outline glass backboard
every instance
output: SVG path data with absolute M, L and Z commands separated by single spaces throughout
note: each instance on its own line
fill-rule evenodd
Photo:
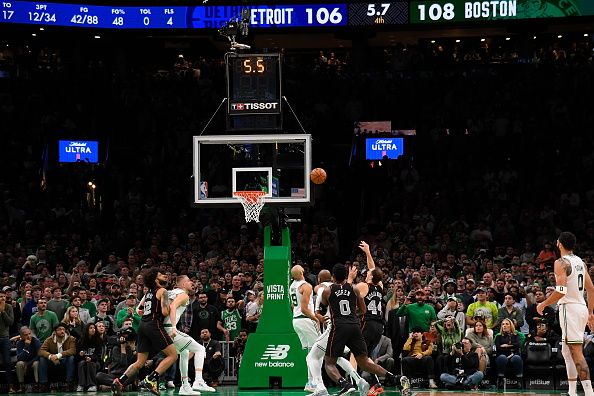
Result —
M 194 202 L 196 206 L 211 205 L 240 204 L 233 194 L 237 191 L 265 191 L 265 205 L 282 206 L 296 206 L 309 204 L 311 199 L 310 173 L 311 169 L 311 134 L 267 134 L 251 135 L 217 135 L 195 136 L 193 142 L 194 170 Z

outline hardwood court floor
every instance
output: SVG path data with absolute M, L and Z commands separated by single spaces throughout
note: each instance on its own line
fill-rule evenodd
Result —
M 235 386 L 220 386 L 215 393 L 202 392 L 202 396 L 279 396 L 306 396 L 310 394 L 300 390 L 240 390 Z M 411 396 L 494 396 L 499 395 L 503 396 L 503 391 L 457 391 L 413 389 Z M 559 395 L 563 392 L 550 391 L 522 390 L 524 391 L 508 390 L 505 394 L 512 393 L 516 396 L 532 396 L 536 395 L 540 396 Z M 82 393 L 76 393 L 52 393 L 47 395 L 59 396 L 110 395 L 110 392 Z M 179 388 L 174 391 L 161 392 L 161 396 L 178 396 Z M 123 395 L 135 395 L 150 396 L 150 392 L 128 392 Z M 388 389 L 383 393 L 385 396 L 400 395 L 396 390 Z M 329 389 L 330 395 L 337 394 L 339 388 Z M 354 396 L 358 395 L 358 393 L 353 393 Z

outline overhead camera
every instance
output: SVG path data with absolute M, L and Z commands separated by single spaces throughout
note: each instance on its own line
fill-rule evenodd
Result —
M 232 18 L 228 21 L 218 30 L 219 34 L 227 38 L 230 42 L 232 50 L 243 49 L 250 49 L 249 45 L 239 43 L 235 40 L 237 36 L 247 36 L 249 32 L 250 18 L 250 10 L 245 7 L 242 11 L 240 16 Z

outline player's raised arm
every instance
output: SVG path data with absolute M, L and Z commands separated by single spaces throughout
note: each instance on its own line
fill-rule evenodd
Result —
M 364 298 L 361 294 L 360 290 L 356 287 L 353 288 L 355 294 L 357 298 L 357 304 L 359 311 L 360 314 L 363 315 L 366 313 L 367 308 L 365 304 Z
M 161 310 L 164 317 L 170 316 L 169 315 L 169 301 L 167 293 L 167 291 L 165 288 L 161 288 L 157 290 L 156 297 L 160 300 L 161 304 Z
M 143 316 L 144 312 L 144 306 L 146 294 L 145 296 L 144 294 L 140 301 L 137 307 L 136 308 L 136 313 L 141 316 Z
M 567 260 L 560 258 L 555 261 L 554 266 L 554 271 L 556 283 L 555 291 L 544 301 L 538 304 L 536 309 L 539 314 L 542 315 L 545 307 L 558 302 L 567 292 L 567 277 L 571 274 L 573 269 L 571 263 Z
M 375 267 L 375 263 L 371 254 L 369 245 L 364 241 L 360 241 L 359 246 L 359 247 L 366 255 L 367 266 L 369 271 L 373 270 Z

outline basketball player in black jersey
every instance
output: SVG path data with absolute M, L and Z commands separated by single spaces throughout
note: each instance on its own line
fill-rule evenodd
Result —
M 332 329 L 329 336 L 325 357 L 326 371 L 330 378 L 339 384 L 342 389 L 340 395 L 348 394 L 356 391 L 345 378 L 341 376 L 336 366 L 337 358 L 342 355 L 345 346 L 348 346 L 361 369 L 379 376 L 385 376 L 388 381 L 401 384 L 401 392 L 402 396 L 408 396 L 410 388 L 410 383 L 407 377 L 394 375 L 372 361 L 367 355 L 367 348 L 361 332 L 360 322 L 356 315 L 357 305 L 364 314 L 366 309 L 363 298 L 358 289 L 347 282 L 347 268 L 342 264 L 336 264 L 333 268 L 334 284 L 324 290 L 321 302 L 322 306 L 328 306 L 331 312 Z M 352 267 L 350 271 L 356 272 L 358 268 Z
M 366 277 L 365 282 L 360 282 L 355 285 L 363 298 L 366 309 L 364 314 L 361 317 L 361 325 L 363 337 L 365 341 L 368 353 L 371 353 L 381 340 L 381 336 L 384 334 L 383 301 L 383 286 L 382 282 L 383 276 L 382 270 L 376 267 L 367 242 L 361 241 L 359 247 L 366 255 L 367 266 L 368 270 Z M 380 393 L 384 390 L 379 381 L 375 383 L 370 383 L 374 391 Z
M 361 319 L 361 326 L 364 339 L 365 340 L 368 352 L 371 352 L 379 342 L 384 332 L 383 303 L 383 287 L 382 283 L 383 273 L 380 268 L 376 268 L 368 244 L 361 240 L 359 247 L 366 253 L 368 270 L 365 282 L 361 282 L 355 285 L 364 299 L 366 310 Z
M 167 277 L 159 272 L 157 268 L 150 268 L 144 275 L 144 283 L 149 289 L 139 303 L 137 310 L 142 316 L 138 331 L 137 346 L 137 361 L 129 366 L 125 373 L 113 381 L 111 389 L 113 395 L 120 395 L 124 389 L 135 375 L 145 364 L 150 354 L 151 356 L 161 351 L 165 354 L 165 358 L 160 362 L 156 369 L 143 379 L 139 385 L 156 395 L 160 395 L 158 384 L 159 377 L 177 360 L 177 353 L 172 340 L 164 329 L 163 322 L 164 318 L 169 315 L 169 302 L 167 298 L 166 290 L 163 286 L 167 284 Z

